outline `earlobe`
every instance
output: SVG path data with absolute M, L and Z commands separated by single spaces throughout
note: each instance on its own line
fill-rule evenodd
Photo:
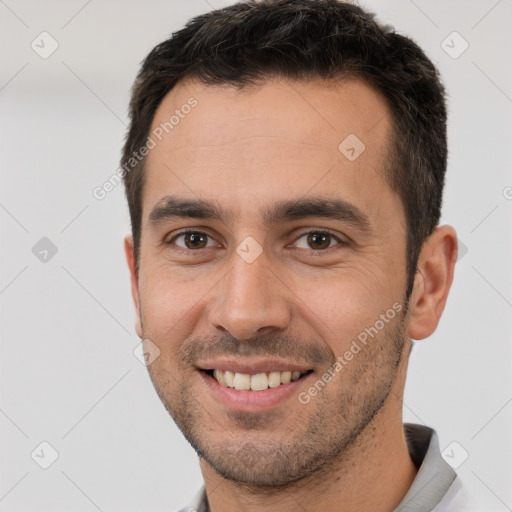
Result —
M 135 324 L 135 329 L 139 338 L 143 338 L 140 314 L 140 302 L 138 282 L 133 239 L 132 235 L 127 235 L 124 239 L 124 244 L 125 254 L 130 274 L 132 297 L 134 303 L 136 319 Z
M 457 258 L 457 238 L 455 230 L 450 226 L 438 226 L 424 244 L 418 262 L 413 291 L 410 299 L 409 308 L 408 336 L 413 339 L 423 339 L 431 335 L 436 329 L 445 306 L 450 288 L 453 280 L 455 263 Z

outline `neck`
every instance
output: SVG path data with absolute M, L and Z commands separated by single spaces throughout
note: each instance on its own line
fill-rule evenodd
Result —
M 280 512 L 296 512 L 297 508 L 315 512 L 347 512 L 355 510 L 366 512 L 378 510 L 382 512 L 392 512 L 399 504 L 411 486 L 418 471 L 410 457 L 404 433 L 402 415 L 403 393 L 406 369 L 403 365 L 398 373 L 385 403 L 381 409 L 356 440 L 334 463 L 308 477 L 286 485 L 272 488 L 264 488 L 229 481 L 218 475 L 204 459 L 200 459 L 201 466 L 211 512 L 265 512 L 275 511 L 277 506 Z

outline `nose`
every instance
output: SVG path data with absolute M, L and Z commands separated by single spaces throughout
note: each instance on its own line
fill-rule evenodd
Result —
M 291 315 L 290 290 L 283 282 L 282 278 L 277 276 L 271 268 L 268 260 L 263 253 L 254 261 L 249 263 L 236 254 L 233 258 L 234 262 L 232 268 L 215 288 L 209 315 L 210 324 L 217 329 L 228 332 L 239 340 L 244 340 L 276 330 L 286 329 L 290 323 Z

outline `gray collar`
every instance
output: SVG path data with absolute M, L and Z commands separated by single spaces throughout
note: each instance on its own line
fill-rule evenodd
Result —
M 423 425 L 408 423 L 404 423 L 404 429 L 410 455 L 418 470 L 415 480 L 398 506 L 393 512 L 430 512 L 441 501 L 456 477 L 456 473 L 446 461 L 441 456 L 437 434 L 432 428 Z
M 418 472 L 409 490 L 400 503 L 393 512 L 430 512 L 442 499 L 456 477 L 456 473 L 441 456 L 437 434 L 432 428 L 423 425 L 408 423 L 404 423 L 404 431 L 408 448 L 411 458 L 418 469 Z M 201 512 L 209 512 L 204 485 L 189 506 L 185 508 L 180 512 L 196 511 Z

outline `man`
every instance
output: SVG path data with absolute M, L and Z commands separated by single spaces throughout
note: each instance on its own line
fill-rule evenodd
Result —
M 422 511 L 467 510 L 454 471 L 441 459 L 436 432 L 425 426 L 402 423 L 402 401 L 411 343 L 432 335 L 442 314 L 452 281 L 457 253 L 456 233 L 451 226 L 438 226 L 447 156 L 444 90 L 435 67 L 414 42 L 377 23 L 372 15 L 357 6 L 332 0 L 281 0 L 241 3 L 197 17 L 148 54 L 134 84 L 130 106 L 131 123 L 121 159 L 133 233 L 124 240 L 136 313 L 136 330 L 150 354 L 158 354 L 147 367 L 161 401 L 198 454 L 205 486 L 186 510 L 212 511 Z

